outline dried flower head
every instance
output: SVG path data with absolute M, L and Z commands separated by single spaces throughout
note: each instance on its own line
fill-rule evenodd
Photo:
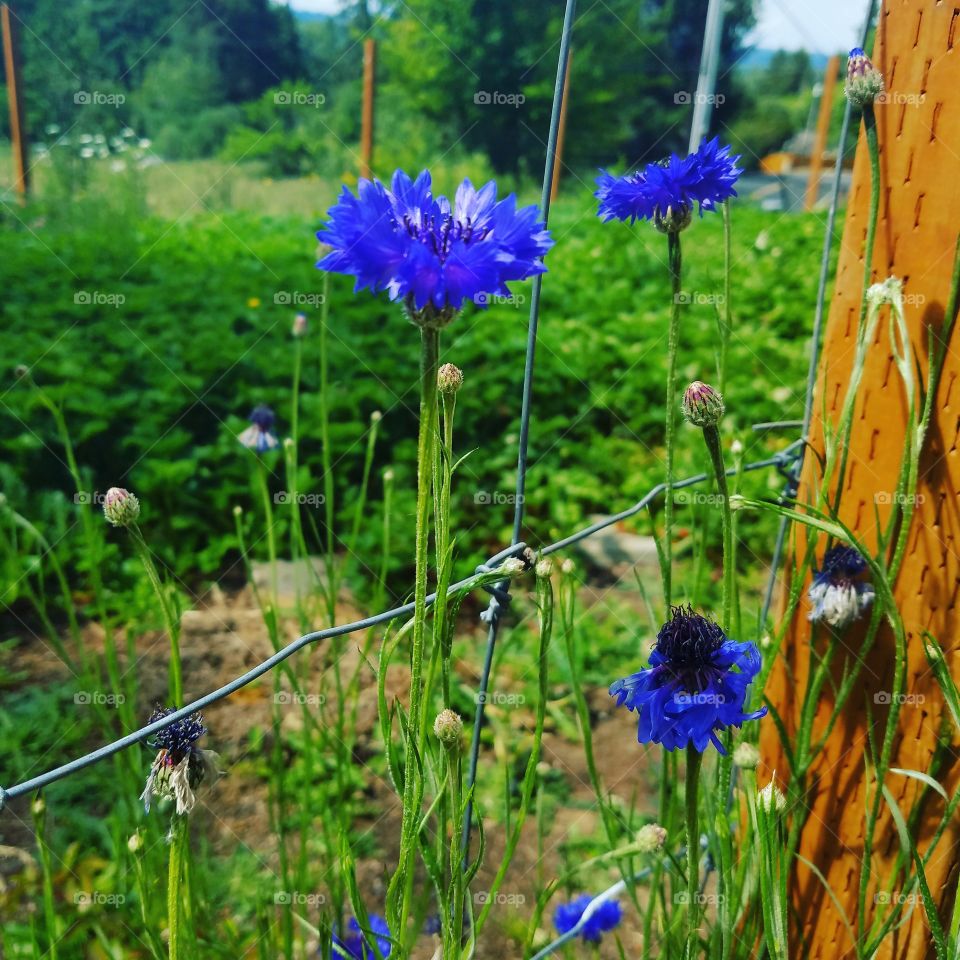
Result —
M 147 813 L 154 799 L 176 801 L 176 814 L 185 815 L 191 812 L 196 802 L 195 790 L 202 782 L 215 780 L 218 775 L 215 753 L 197 748 L 196 743 L 207 731 L 200 714 L 195 713 L 178 720 L 159 731 L 146 742 L 158 750 L 141 796 Z M 153 723 L 176 712 L 175 707 L 155 710 L 148 722 Z
M 782 813 L 786 808 L 786 798 L 776 783 L 776 773 L 774 772 L 770 782 L 765 787 L 758 791 L 757 800 L 759 808 L 766 813 Z
M 844 629 L 870 609 L 874 598 L 874 590 L 871 584 L 859 578 L 867 568 L 866 561 L 855 548 L 836 544 L 824 554 L 821 569 L 815 571 L 807 596 L 811 606 L 807 619 L 817 622 L 824 622 L 838 629 Z
M 238 435 L 238 439 L 242 445 L 259 453 L 274 449 L 278 446 L 278 440 L 273 431 L 276 418 L 272 409 L 268 405 L 260 404 L 254 408 L 249 417 L 251 425 Z

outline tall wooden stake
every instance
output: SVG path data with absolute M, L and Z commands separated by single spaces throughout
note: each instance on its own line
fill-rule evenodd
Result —
M 7 85 L 14 167 L 14 186 L 21 199 L 25 199 L 29 188 L 29 170 L 27 160 L 27 145 L 24 127 L 25 123 L 22 104 L 17 43 L 12 13 L 8 4 L 4 3 L 0 7 L 0 22 L 2 26 L 5 73 Z
M 375 75 L 375 60 L 376 52 L 374 39 L 368 37 L 364 42 L 363 71 L 363 91 L 361 129 L 361 152 L 360 175 L 365 178 L 369 178 L 371 174 L 372 163 L 374 128 L 374 97 Z
M 823 155 L 827 145 L 832 109 L 833 98 L 840 66 L 840 57 L 834 54 L 828 61 L 823 82 L 815 140 L 810 159 L 810 167 L 804 207 L 809 213 L 814 207 L 818 197 L 823 161 Z
M 556 199 L 558 191 L 563 158 L 568 102 L 570 87 L 570 75 L 572 55 L 572 46 L 568 52 L 565 68 L 564 84 L 558 126 L 555 161 L 551 186 L 551 202 Z

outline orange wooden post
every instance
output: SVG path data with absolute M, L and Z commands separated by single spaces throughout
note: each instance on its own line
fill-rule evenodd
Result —
M 19 62 L 16 36 L 12 13 L 8 4 L 4 3 L 0 7 L 0 23 L 2 27 L 5 73 L 7 85 L 14 167 L 14 186 L 22 201 L 26 197 L 29 186 L 29 169 L 27 161 L 27 145 L 24 127 L 24 118 L 20 83 Z
M 834 93 L 840 66 L 840 57 L 835 55 L 829 58 L 824 77 L 820 101 L 817 128 L 810 160 L 810 167 L 805 199 L 805 210 L 810 211 L 814 208 L 817 199 L 823 163 L 823 155 L 827 145 Z
M 556 199 L 559 186 L 565 137 L 568 101 L 570 88 L 570 72 L 573 47 L 569 47 L 564 76 L 564 84 L 559 118 L 555 160 L 551 186 L 551 202 Z
M 361 152 L 360 175 L 366 178 L 371 177 L 374 129 L 374 107 L 375 61 L 376 51 L 374 38 L 367 38 L 364 42 L 363 69 L 363 89 L 361 131 Z
M 874 282 L 894 274 L 905 282 L 905 310 L 913 351 L 926 373 L 928 333 L 942 325 L 960 222 L 960 31 L 955 4 L 932 4 L 925 0 L 884 0 L 873 59 L 886 78 L 887 94 L 876 106 L 881 170 L 880 210 L 872 268 Z M 960 421 L 960 353 L 955 340 L 944 367 L 920 474 L 917 504 L 895 593 L 907 634 L 906 701 L 901 709 L 891 766 L 927 772 L 941 731 L 944 703 L 923 651 L 922 632 L 928 629 L 941 644 L 954 676 L 960 676 Z M 894 642 L 884 626 L 866 657 L 857 685 L 808 775 L 807 817 L 798 853 L 824 875 L 838 901 L 834 903 L 814 870 L 799 859 L 792 882 L 791 938 L 796 955 L 813 960 L 843 960 L 854 955 L 846 923 L 856 928 L 867 784 L 864 755 L 870 730 L 876 745 L 886 720 L 894 666 Z M 854 418 L 840 516 L 871 548 L 890 514 L 907 419 L 904 394 L 891 353 L 885 319 L 868 354 Z M 870 188 L 869 162 L 862 126 L 816 395 L 811 440 L 814 450 L 823 452 L 824 416 L 836 423 L 850 373 L 857 333 Z M 808 681 L 813 641 L 803 602 L 789 626 L 767 693 L 791 734 L 797 729 L 801 693 Z M 890 899 L 906 893 L 877 886 L 878 878 L 889 876 L 901 844 L 885 803 L 876 832 L 866 919 L 888 915 Z M 950 824 L 925 869 L 945 926 L 955 897 L 960 856 L 960 823 Z M 887 937 L 877 955 L 882 960 L 922 960 L 933 955 L 923 906 L 916 899 L 904 911 L 905 924 Z M 931 790 L 913 836 L 923 854 L 945 806 Z M 906 816 L 922 785 L 907 776 L 889 774 L 885 784 Z M 763 733 L 764 778 L 774 766 L 782 778 L 787 768 L 772 723 Z M 861 622 L 842 634 L 833 680 L 838 685 L 843 664 L 857 653 L 865 625 Z M 820 473 L 817 455 L 806 455 L 799 500 L 808 503 Z M 826 683 L 814 722 L 814 741 L 824 734 L 836 687 Z M 949 758 L 938 776 L 950 797 L 960 790 L 960 765 Z M 807 541 L 805 530 L 797 529 L 795 550 L 802 555 Z

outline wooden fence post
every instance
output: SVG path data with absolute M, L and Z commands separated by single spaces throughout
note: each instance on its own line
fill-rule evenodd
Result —
M 7 86 L 14 169 L 14 186 L 22 201 L 26 198 L 29 187 L 29 169 L 27 159 L 27 145 L 21 92 L 17 35 L 12 13 L 8 4 L 4 3 L 0 7 L 0 26 L 2 26 L 5 73 Z
M 873 58 L 885 77 L 887 93 L 877 107 L 881 173 L 880 210 L 872 268 L 874 282 L 894 274 L 904 281 L 906 316 L 914 353 L 926 374 L 928 333 L 942 325 L 960 222 L 960 17 L 954 5 L 922 0 L 884 0 Z M 940 734 L 944 704 L 922 648 L 922 631 L 929 630 L 942 645 L 954 676 L 960 676 L 960 357 L 955 339 L 945 364 L 920 474 L 918 500 L 895 593 L 908 636 L 907 700 L 902 707 L 891 766 L 926 772 Z M 835 904 L 813 869 L 798 861 L 791 889 L 793 955 L 816 960 L 837 960 L 855 956 L 845 922 L 856 928 L 858 889 L 864 834 L 867 734 L 872 726 L 875 739 L 886 720 L 894 663 L 892 635 L 883 626 L 868 654 L 857 686 L 810 772 L 809 818 L 800 839 L 799 854 L 825 876 L 838 900 Z M 841 518 L 870 545 L 876 544 L 877 519 L 885 523 L 896 487 L 907 414 L 884 320 L 869 351 L 850 444 L 850 464 L 843 492 Z M 811 440 L 814 450 L 823 451 L 823 415 L 836 423 L 852 363 L 857 332 L 870 187 L 868 156 L 862 126 L 815 400 Z M 789 731 L 796 731 L 800 704 L 796 693 L 805 687 L 809 671 L 811 632 L 803 602 L 790 624 L 767 692 Z M 960 855 L 960 823 L 950 823 L 925 871 L 945 924 L 954 899 Z M 867 922 L 903 891 L 877 889 L 876 878 L 890 873 L 900 847 L 894 823 L 882 805 L 867 903 Z M 933 956 L 922 905 L 915 901 L 903 926 L 887 937 L 877 957 L 916 960 Z M 931 791 L 913 836 L 922 854 L 943 811 L 943 800 Z M 885 784 L 906 814 L 922 785 L 906 776 L 890 774 Z M 787 766 L 771 723 L 763 735 L 764 778 L 775 765 L 782 777 Z M 938 777 L 951 797 L 960 789 L 955 736 L 952 754 Z M 834 683 L 845 656 L 853 657 L 863 636 L 862 622 L 843 634 Z M 806 501 L 820 474 L 816 455 L 806 455 L 799 501 Z M 834 690 L 828 681 L 815 720 L 815 731 L 823 732 Z M 807 536 L 798 529 L 794 555 L 803 553 Z
M 363 90 L 361 128 L 361 153 L 360 176 L 368 179 L 371 174 L 372 164 L 374 133 L 374 100 L 376 47 L 374 38 L 367 38 L 364 42 L 363 69 Z
M 823 155 L 827 145 L 835 87 L 840 67 L 840 57 L 835 55 L 830 57 L 825 71 L 820 101 L 816 134 L 810 158 L 810 167 L 805 200 L 805 211 L 811 211 L 816 204 L 823 165 Z

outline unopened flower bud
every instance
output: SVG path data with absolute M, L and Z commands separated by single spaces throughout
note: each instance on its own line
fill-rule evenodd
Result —
M 373 410 L 370 415 L 370 423 L 373 425 L 378 424 L 382 420 L 383 416 L 382 412 L 379 410 Z
M 391 484 L 395 478 L 395 474 L 393 468 L 387 468 L 383 474 L 383 480 L 385 484 Z
M 22 379 L 28 376 L 30 371 L 28 366 L 24 364 L 18 364 L 14 369 L 14 375 L 17 380 Z
M 234 516 L 238 518 L 242 516 L 243 512 L 243 508 L 239 505 L 235 505 L 233 508 L 233 512 Z
M 459 715 L 449 709 L 444 709 L 436 718 L 434 724 L 434 733 L 443 745 L 447 747 L 457 746 L 461 743 L 463 732 L 463 721 Z
M 536 562 L 535 570 L 536 576 L 540 578 L 548 578 L 552 575 L 553 569 L 553 562 L 548 558 L 542 558 Z
M 744 741 L 738 744 L 733 753 L 733 763 L 738 767 L 744 769 L 755 769 L 758 765 L 760 761 L 760 755 L 758 750 L 753 744 Z
M 127 846 L 130 853 L 137 854 L 143 850 L 144 844 L 142 835 L 139 831 L 135 831 L 129 838 L 127 842 Z
M 300 312 L 296 314 L 292 326 L 292 335 L 296 338 L 301 338 L 306 335 L 308 323 L 307 317 L 305 313 Z
M 722 396 L 711 385 L 698 381 L 693 381 L 685 392 L 682 403 L 683 416 L 692 424 L 699 427 L 715 426 L 723 416 L 725 408 Z
M 746 499 L 743 495 L 737 494 L 733 494 L 728 497 L 728 506 L 731 511 L 736 511 L 746 509 L 747 505 Z
M 45 800 L 38 794 L 33 800 L 31 804 L 31 812 L 34 818 L 40 819 L 45 814 L 46 808 Z
M 744 450 L 744 446 L 740 440 L 735 439 L 731 444 L 731 453 L 734 457 L 738 457 L 742 455 Z
M 685 203 L 674 207 L 669 205 L 663 213 L 658 208 L 654 217 L 654 224 L 661 233 L 678 233 L 691 224 L 692 216 L 692 207 Z
M 654 853 L 663 847 L 667 837 L 667 832 L 661 825 L 654 823 L 650 823 L 643 826 L 637 833 L 636 842 L 637 849 L 642 853 Z
M 517 576 L 524 573 L 527 568 L 526 564 L 520 559 L 516 557 L 510 557 L 503 562 L 500 568 L 500 572 L 506 576 Z
M 452 396 L 456 394 L 461 388 L 463 384 L 463 373 L 459 368 L 450 363 L 446 363 L 439 368 L 438 375 L 438 389 L 441 394 Z
M 884 83 L 882 74 L 877 70 L 870 59 L 860 47 L 850 50 L 847 67 L 847 78 L 845 86 L 845 95 L 850 102 L 859 107 L 870 105 L 884 92 Z
M 782 813 L 786 807 L 786 797 L 776 784 L 776 776 L 775 771 L 773 776 L 768 784 L 758 792 L 758 805 L 760 809 L 767 813 Z
M 140 514 L 140 505 L 138 500 L 133 494 L 122 488 L 111 487 L 106 493 L 103 505 L 103 512 L 106 519 L 111 525 L 118 527 L 127 527 L 136 522 Z

